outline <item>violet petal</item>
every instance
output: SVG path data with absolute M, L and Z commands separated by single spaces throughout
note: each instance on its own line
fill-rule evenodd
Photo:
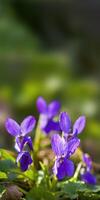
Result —
M 48 122 L 48 116 L 45 114 L 41 114 L 40 117 L 39 124 L 41 129 L 44 129 L 46 126 Z
M 15 140 L 15 149 L 18 151 L 16 152 L 20 152 L 21 146 L 21 144 L 20 137 L 16 137 Z
M 67 144 L 64 138 L 60 137 L 58 134 L 54 134 L 51 139 L 51 143 L 52 149 L 56 155 L 57 156 L 59 156 L 66 155 L 68 150 Z
M 61 130 L 65 133 L 69 133 L 71 126 L 71 120 L 69 116 L 66 112 L 62 112 L 60 115 L 60 121 L 59 119 Z
M 76 137 L 72 139 L 68 142 L 68 155 L 67 153 L 68 159 L 73 153 L 74 155 L 74 153 L 79 146 L 80 144 L 80 139 L 79 139 Z
M 77 134 L 81 133 L 85 127 L 86 121 L 86 120 L 85 116 L 80 116 L 75 122 L 73 126 L 73 131 L 74 133 L 77 129 Z
M 92 162 L 91 158 L 88 154 L 84 154 L 83 157 L 83 162 L 85 162 L 87 169 L 88 170 L 90 171 L 92 168 Z
M 39 112 L 40 113 L 47 113 L 47 108 L 48 110 L 47 104 L 43 97 L 39 96 L 41 97 L 38 97 L 36 104 L 37 108 Z
M 65 166 L 66 174 L 66 176 L 70 176 L 69 177 L 73 176 L 74 172 L 74 163 L 72 161 L 65 158 L 64 160 L 66 168 Z
M 29 153 L 29 152 L 26 151 L 24 152 L 19 153 L 18 157 L 17 158 L 17 163 L 19 161 L 20 162 L 20 166 L 22 171 L 26 171 L 27 170 L 29 165 L 32 164 L 32 159 Z
M 57 101 L 52 101 L 48 106 L 48 115 L 49 119 L 50 119 L 58 114 L 60 110 L 61 106 L 59 102 Z
M 60 158 L 56 159 L 52 170 L 53 170 L 53 174 L 57 175 L 58 171 L 58 168 L 60 164 L 60 159 L 58 159 Z
M 61 130 L 59 124 L 59 122 L 56 122 L 52 120 L 49 120 L 47 124 L 43 129 L 43 131 L 47 134 L 51 132 L 52 131 L 60 131 Z
M 10 118 L 8 118 L 5 123 L 6 130 L 7 130 L 10 135 L 11 133 L 11 135 L 16 137 L 16 136 L 20 135 L 20 127 L 18 123 L 14 120 Z
M 81 175 L 81 178 L 85 183 L 95 185 L 96 183 L 96 177 L 92 174 L 89 172 L 85 172 L 85 173 Z
M 65 158 L 63 158 L 65 159 L 61 162 L 59 168 L 58 166 L 58 171 L 57 176 L 59 180 L 61 180 L 65 177 L 68 176 L 69 177 L 73 176 L 74 170 L 74 165 L 72 161 Z
M 36 122 L 35 118 L 33 116 L 29 116 L 27 117 L 22 121 L 21 126 L 21 132 L 22 134 L 21 135 L 23 136 L 32 131 L 35 126 Z

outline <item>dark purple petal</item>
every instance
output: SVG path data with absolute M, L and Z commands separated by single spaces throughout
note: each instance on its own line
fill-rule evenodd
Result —
M 59 122 L 56 122 L 52 120 L 49 120 L 47 124 L 42 130 L 47 134 L 51 132 L 52 131 L 60 131 L 61 130 L 59 124 Z
M 66 176 L 70 176 L 68 177 L 73 176 L 74 172 L 74 163 L 72 161 L 65 158 L 64 160 L 66 173 Z
M 35 118 L 33 116 L 29 116 L 25 118 L 21 124 L 21 135 L 23 136 L 32 131 L 35 126 L 36 122 Z
M 38 97 L 36 104 L 37 108 L 40 114 L 41 113 L 47 113 L 47 108 L 48 110 L 47 104 L 43 97 Z
M 88 154 L 84 154 L 83 157 L 83 162 L 85 162 L 87 169 L 88 170 L 90 171 L 92 168 L 92 162 L 91 158 Z
M 66 174 L 66 169 L 65 171 L 66 163 L 64 162 L 62 162 L 58 168 L 57 171 L 57 176 L 58 180 L 61 180 L 65 178 Z
M 89 172 L 85 172 L 85 173 L 81 175 L 81 179 L 87 184 L 90 184 L 95 185 L 96 183 L 96 177 L 92 174 Z
M 67 153 L 68 159 L 73 153 L 74 155 L 74 153 L 79 146 L 80 144 L 80 139 L 79 139 L 76 137 L 72 139 L 68 142 L 68 155 Z
M 55 101 L 51 102 L 48 106 L 48 115 L 49 119 L 53 118 L 55 116 L 59 113 L 61 106 L 59 102 L 58 101 Z
M 65 133 L 69 133 L 71 126 L 71 120 L 69 116 L 66 112 L 62 112 L 60 115 L 60 121 L 59 119 L 61 130 Z
M 57 176 L 58 180 L 62 180 L 66 175 L 65 164 L 63 158 L 60 158 L 56 160 L 55 161 L 53 168 L 53 173 Z
M 33 146 L 31 137 L 29 136 L 25 136 L 22 140 L 21 144 L 20 145 L 20 150 L 21 152 L 26 145 L 27 144 L 29 146 L 30 150 L 33 150 Z
M 74 165 L 72 161 L 65 158 L 64 159 L 62 162 L 60 160 L 61 164 L 60 162 L 59 165 L 57 172 L 57 176 L 59 180 L 61 180 L 65 177 L 68 176 L 69 177 L 73 176 L 74 170 Z
M 18 123 L 14 120 L 10 118 L 8 118 L 5 123 L 6 130 L 7 130 L 10 135 L 11 133 L 11 135 L 16 137 L 16 136 L 20 135 L 20 127 Z
M 67 144 L 64 138 L 60 137 L 58 134 L 54 134 L 51 139 L 51 143 L 52 149 L 56 155 L 57 156 L 59 156 L 66 155 L 68 150 Z
M 81 133 L 85 127 L 86 121 L 86 120 L 85 116 L 80 116 L 75 122 L 73 126 L 73 131 L 74 133 L 77 129 L 77 134 Z
M 20 162 L 20 166 L 22 171 L 26 171 L 27 170 L 29 165 L 33 163 L 31 162 L 33 162 L 31 157 L 29 153 L 30 152 L 23 152 L 19 153 L 17 158 L 17 162 Z
M 65 178 L 66 174 L 65 167 L 65 163 L 63 161 L 58 168 L 57 171 L 57 176 L 58 180 L 61 180 Z

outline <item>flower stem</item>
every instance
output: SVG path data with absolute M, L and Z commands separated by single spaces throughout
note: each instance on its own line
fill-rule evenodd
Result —
M 56 176 L 53 176 L 51 189 L 52 189 L 54 192 L 57 184 L 57 180 Z
M 73 177 L 69 180 L 72 181 L 76 181 L 80 172 L 80 170 L 82 166 L 82 162 L 80 162 L 77 167 Z
M 33 143 L 34 151 L 37 152 L 38 152 L 40 144 L 41 133 L 40 126 L 40 118 L 39 118 L 36 129 L 35 134 L 34 142 Z
M 73 177 L 74 177 L 75 180 L 77 180 L 80 170 L 82 166 L 82 162 L 80 162 L 77 167 Z

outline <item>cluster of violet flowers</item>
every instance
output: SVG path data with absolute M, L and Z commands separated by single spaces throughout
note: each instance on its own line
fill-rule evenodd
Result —
M 80 116 L 75 122 L 73 126 L 72 125 L 70 117 L 67 112 L 60 112 L 61 104 L 57 101 L 53 101 L 49 104 L 47 104 L 47 103 L 43 97 L 38 97 L 36 104 L 38 111 L 40 114 L 39 120 L 39 124 L 41 131 L 45 133 L 46 136 L 50 133 L 52 132 L 51 139 L 51 143 L 52 149 L 55 155 L 55 160 L 53 168 L 53 174 L 60 180 L 64 179 L 66 177 L 71 177 L 74 175 L 75 167 L 73 162 L 71 159 L 71 157 L 75 152 L 80 145 L 80 140 L 78 136 L 84 129 L 86 124 L 86 120 L 85 116 Z M 31 157 L 31 151 L 33 151 L 33 145 L 31 137 L 27 135 L 34 129 L 36 122 L 34 116 L 27 116 L 20 125 L 14 120 L 10 118 L 7 119 L 5 125 L 6 129 L 8 133 L 15 137 L 15 149 L 17 150 L 18 154 L 16 161 L 20 163 L 20 166 L 22 171 L 26 171 L 33 161 Z M 91 173 L 92 167 L 92 161 L 89 155 L 87 154 L 83 154 L 82 164 L 83 163 L 80 173 L 81 180 L 88 184 L 96 184 L 96 180 L 95 176 Z M 59 120 L 55 119 L 55 118 L 59 113 Z M 29 149 L 25 150 L 28 145 Z

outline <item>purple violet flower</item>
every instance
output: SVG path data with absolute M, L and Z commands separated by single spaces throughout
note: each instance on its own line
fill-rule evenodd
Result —
M 59 122 L 53 120 L 54 117 L 59 113 L 61 105 L 60 104 L 58 101 L 53 101 L 49 104 L 47 105 L 46 101 L 42 98 L 44 97 L 38 97 L 37 102 L 36 101 L 37 108 L 40 114 L 40 127 L 44 133 L 45 132 L 47 134 L 52 131 L 60 131 L 60 129 Z
M 87 171 L 85 172 L 81 175 L 82 182 L 83 181 L 87 184 L 95 185 L 96 183 L 96 177 L 90 172 Z
M 29 152 L 25 151 L 21 152 L 20 152 L 17 157 L 16 162 L 17 160 L 17 164 L 19 162 L 20 163 L 20 167 L 22 171 L 26 171 L 28 168 L 28 166 L 32 164 L 32 162 L 33 162 Z
M 65 138 L 60 136 L 61 135 L 55 134 L 54 134 L 51 139 L 51 143 L 52 149 L 54 152 L 56 156 L 55 159 L 55 161 L 53 169 L 53 173 L 57 176 L 58 180 L 62 180 L 65 176 L 69 176 L 69 177 L 73 175 L 74 171 L 74 165 L 72 161 L 70 160 L 69 159 L 71 155 L 75 152 L 78 147 L 80 143 L 80 140 L 77 138 L 73 138 L 72 140 L 68 141 L 65 140 Z
M 62 112 L 60 115 L 60 117 L 59 121 L 61 130 L 63 133 L 65 138 L 70 139 L 73 137 L 75 137 L 82 132 L 85 127 L 86 121 L 86 120 L 85 116 L 80 116 L 75 122 L 72 129 L 71 125 L 71 121 L 70 117 L 66 112 Z
M 91 173 L 92 167 L 92 162 L 91 158 L 88 154 L 84 154 L 83 157 L 83 161 L 85 165 L 85 169 L 84 167 L 83 171 L 81 171 L 81 178 L 85 183 L 95 185 L 96 183 L 96 177 Z
M 33 116 L 29 116 L 27 117 L 22 121 L 21 125 L 20 125 L 14 120 L 10 118 L 7 119 L 5 123 L 6 130 L 9 131 L 7 132 L 13 136 L 15 136 L 15 147 L 18 152 L 22 151 L 23 148 L 25 144 L 29 144 L 28 145 L 32 151 L 32 141 L 30 137 L 26 135 L 34 129 L 36 121 L 34 117 Z
M 13 136 L 15 136 L 15 148 L 18 152 L 18 155 L 16 161 L 20 163 L 20 167 L 22 171 L 26 171 L 27 170 L 29 165 L 32 164 L 32 159 L 30 153 L 27 151 L 25 151 L 23 150 L 26 144 L 29 146 L 30 150 L 33 150 L 32 141 L 31 137 L 26 135 L 28 134 L 28 133 L 32 131 L 35 126 L 36 121 L 34 117 L 33 116 L 30 116 L 26 117 L 22 122 L 20 126 L 15 120 L 14 120 L 10 118 L 7 119 L 5 123 L 6 130 L 9 131 L 7 132 Z

